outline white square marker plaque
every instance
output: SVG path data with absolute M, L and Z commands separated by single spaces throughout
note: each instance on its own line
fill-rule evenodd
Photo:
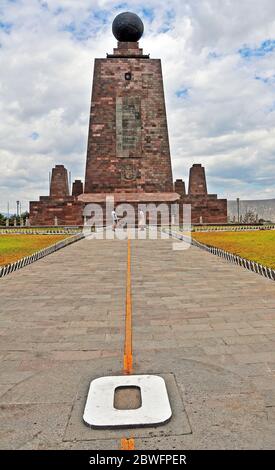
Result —
M 132 427 L 156 425 L 165 423 L 171 418 L 172 413 L 165 383 L 163 377 L 152 375 L 127 375 L 123 376 L 109 376 L 96 379 L 91 382 L 83 416 L 84 421 L 89 425 L 93 427 Z M 121 410 L 114 407 L 114 402 L 115 390 L 121 387 L 136 387 L 140 388 L 141 398 L 141 406 L 136 409 Z

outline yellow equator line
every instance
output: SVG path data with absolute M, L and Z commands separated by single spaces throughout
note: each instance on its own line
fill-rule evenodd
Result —
M 128 238 L 127 255 L 127 274 L 126 297 L 126 306 L 125 329 L 125 334 L 124 357 L 124 374 L 131 374 L 133 371 L 133 364 L 132 341 L 132 307 L 131 284 L 131 242 Z
M 123 366 L 124 374 L 131 374 L 133 371 L 133 363 L 132 340 L 132 307 L 131 284 L 131 241 L 132 240 L 128 239 L 127 246 L 127 270 L 126 293 L 126 305 L 125 328 L 125 336 L 124 353 L 124 357 Z M 134 438 L 121 438 L 121 450 L 135 450 L 135 442 Z
M 122 438 L 121 441 L 121 450 L 135 450 L 135 442 L 133 438 L 128 439 L 126 438 Z

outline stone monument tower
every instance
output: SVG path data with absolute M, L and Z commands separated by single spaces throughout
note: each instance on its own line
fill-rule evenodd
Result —
M 140 18 L 132 13 L 122 13 L 116 17 L 113 23 L 113 32 L 118 42 L 117 48 L 104 59 L 95 59 L 86 169 L 85 186 L 84 193 L 117 192 L 173 192 L 173 184 L 162 74 L 160 59 L 150 59 L 149 55 L 144 55 L 138 44 L 143 32 L 143 24 Z
M 139 44 L 144 29 L 142 21 L 136 14 L 127 12 L 118 15 L 114 20 L 112 29 L 118 43 L 112 54 L 107 54 L 107 58 L 95 59 L 86 165 L 85 186 L 80 179 L 74 182 L 72 190 L 68 186 L 68 174 L 63 165 L 58 165 L 53 169 L 49 196 L 41 196 L 39 201 L 30 202 L 30 221 L 32 225 L 52 225 L 56 219 L 60 225 L 83 225 L 83 211 L 86 205 L 92 203 L 99 204 L 105 210 L 107 196 L 113 195 L 114 204 L 129 203 L 137 210 L 139 204 L 190 204 L 192 209 L 192 222 L 221 223 L 227 222 L 227 200 L 217 198 L 216 194 L 208 194 L 204 167 L 199 164 L 194 164 L 190 171 L 189 190 L 187 195 L 184 180 L 178 179 L 173 182 L 161 63 L 160 59 L 151 59 L 149 55 L 144 54 Z
M 204 166 L 203 168 L 201 164 L 195 164 L 191 167 L 189 175 L 189 192 L 188 190 L 189 195 L 207 195 L 207 188 L 205 172 Z

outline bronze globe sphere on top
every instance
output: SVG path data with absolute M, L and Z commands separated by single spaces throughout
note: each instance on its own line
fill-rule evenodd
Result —
M 125 12 L 116 16 L 113 22 L 112 27 L 112 31 L 116 39 L 121 42 L 137 42 L 142 37 L 144 30 L 144 26 L 142 21 L 139 16 L 134 13 L 129 12 Z

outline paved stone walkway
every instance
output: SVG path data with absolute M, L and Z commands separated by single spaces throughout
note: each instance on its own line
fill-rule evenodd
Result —
M 274 448 L 275 442 L 275 283 L 193 247 L 186 251 L 172 251 L 172 241 L 132 241 L 133 333 L 134 373 L 155 373 L 165 376 L 174 416 L 168 425 L 155 428 L 132 430 L 92 430 L 81 421 L 90 380 L 99 376 L 122 373 L 123 362 L 127 241 L 93 241 L 83 240 L 36 263 L 8 276 L 0 281 L 0 448 L 20 449 L 119 449 L 121 437 L 134 437 L 136 449 L 249 448 Z

